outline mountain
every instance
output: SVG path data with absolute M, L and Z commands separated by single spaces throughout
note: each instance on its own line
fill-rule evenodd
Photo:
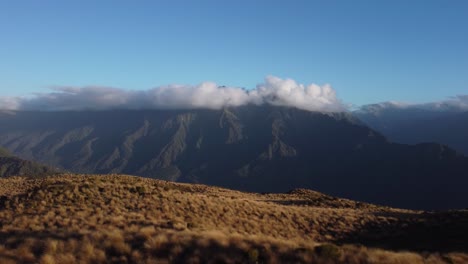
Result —
M 25 160 L 13 156 L 4 148 L 0 147 L 0 178 L 12 176 L 21 176 L 40 177 L 58 172 L 56 170 L 38 163 Z
M 120 175 L 58 175 L 44 179 L 16 178 L 0 179 L 0 263 L 253 263 L 344 263 L 348 264 L 381 263 L 393 264 L 446 263 L 467 263 L 468 211 L 464 210 L 437 212 L 412 211 L 378 206 L 325 195 L 311 190 L 297 189 L 288 193 L 272 194 L 248 193 L 202 185 L 174 183 L 165 181 Z
M 349 113 L 325 113 L 311 112 L 290 108 L 264 105 L 260 106 L 247 106 L 217 110 L 130 110 L 63 112 L 17 112 L 0 115 L 0 144 L 5 146 L 21 157 L 80 173 L 122 173 L 175 181 L 209 184 L 247 191 L 266 192 L 283 192 L 295 188 L 310 188 L 332 195 L 387 205 L 410 208 L 466 208 L 468 201 L 464 187 L 468 182 L 468 160 L 444 145 L 427 143 L 413 146 L 390 143 L 382 135 L 367 127 Z
M 426 142 L 437 142 L 448 146 L 468 156 L 468 142 L 467 138 L 468 132 L 468 112 L 464 112 L 456 109 L 441 109 L 409 107 L 399 107 L 389 103 L 385 104 L 380 104 L 368 105 L 353 113 L 365 123 L 372 128 L 378 131 L 394 142 L 410 144 L 414 144 Z

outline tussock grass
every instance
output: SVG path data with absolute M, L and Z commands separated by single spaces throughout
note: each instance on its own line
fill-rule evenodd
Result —
M 383 229 L 396 223 L 409 224 L 407 215 L 423 213 L 377 206 L 331 197 L 309 190 L 296 190 L 288 194 L 252 194 L 201 185 L 181 184 L 129 176 L 116 175 L 98 176 L 72 175 L 62 175 L 43 179 L 12 178 L 0 180 L 0 252 L 0 263 L 171 263 L 175 262 L 194 263 L 423 263 L 464 263 L 468 258 L 464 252 L 427 252 L 391 251 L 341 243 L 372 227 Z

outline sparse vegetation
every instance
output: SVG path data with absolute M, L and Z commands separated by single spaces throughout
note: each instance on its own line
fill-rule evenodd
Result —
M 468 256 L 463 250 L 457 250 L 446 247 L 443 252 L 427 247 L 425 251 L 389 250 L 374 248 L 369 233 L 380 236 L 383 248 L 391 248 L 396 237 L 391 236 L 394 229 L 405 230 L 401 227 L 419 221 L 430 228 L 431 224 L 428 213 L 388 208 L 331 197 L 308 190 L 296 190 L 288 194 L 253 194 L 200 185 L 181 184 L 135 177 L 114 175 L 102 176 L 62 175 L 43 179 L 10 178 L 0 181 L 0 263 L 170 263 L 174 262 L 197 263 L 429 263 L 466 263 Z M 352 245 L 352 236 L 364 243 L 370 241 L 366 246 Z M 451 237 L 452 241 L 446 240 L 441 243 L 452 243 L 455 238 Z

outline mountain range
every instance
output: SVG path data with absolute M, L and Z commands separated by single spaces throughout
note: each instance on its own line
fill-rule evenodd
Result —
M 310 188 L 332 195 L 397 207 L 434 209 L 465 208 L 468 203 L 464 187 L 468 182 L 468 159 L 445 145 L 434 143 L 411 145 L 391 143 L 383 135 L 368 127 L 350 113 L 328 113 L 312 112 L 291 108 L 265 105 L 261 106 L 251 105 L 217 110 L 200 109 L 192 110 L 128 110 L 43 112 L 39 111 L 0 112 L 0 144 L 22 158 L 33 160 L 78 173 L 122 173 L 181 182 L 200 183 L 256 192 L 283 192 L 295 188 Z

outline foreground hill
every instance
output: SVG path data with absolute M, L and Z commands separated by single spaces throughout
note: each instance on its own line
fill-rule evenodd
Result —
M 299 189 L 286 194 L 264 194 L 246 193 L 201 185 L 182 184 L 127 176 L 83 176 L 62 175 L 43 179 L 9 178 L 0 181 L 0 262 L 5 263 L 176 263 L 413 263 L 466 263 L 468 259 L 466 243 L 468 236 L 468 213 L 464 211 L 440 212 L 436 213 L 395 209 L 331 197 L 309 190 Z
M 46 166 L 33 162 L 21 159 L 13 156 L 4 148 L 0 147 L 0 178 L 4 177 L 17 176 L 22 176 L 39 177 L 49 175 L 57 172 L 56 170 Z
M 412 146 L 390 143 L 378 133 L 363 125 L 349 114 L 343 113 L 326 114 L 290 108 L 265 106 L 248 106 L 219 110 L 134 110 L 63 112 L 8 112 L 0 115 L 0 143 L 21 157 L 80 173 L 122 173 L 183 182 L 200 183 L 256 192 L 283 192 L 295 188 L 310 188 L 333 195 L 376 203 L 408 208 L 465 208 L 468 203 L 465 187 L 468 183 L 468 160 L 447 147 L 437 144 L 423 144 Z
M 391 140 L 395 142 L 410 144 L 415 144 L 425 142 L 436 142 L 444 144 L 468 156 L 468 142 L 467 138 L 468 132 L 468 112 L 457 111 L 448 109 L 448 110 L 405 108 L 397 107 L 390 104 L 386 104 L 369 105 L 354 113 L 359 118 L 372 128 L 381 133 Z

